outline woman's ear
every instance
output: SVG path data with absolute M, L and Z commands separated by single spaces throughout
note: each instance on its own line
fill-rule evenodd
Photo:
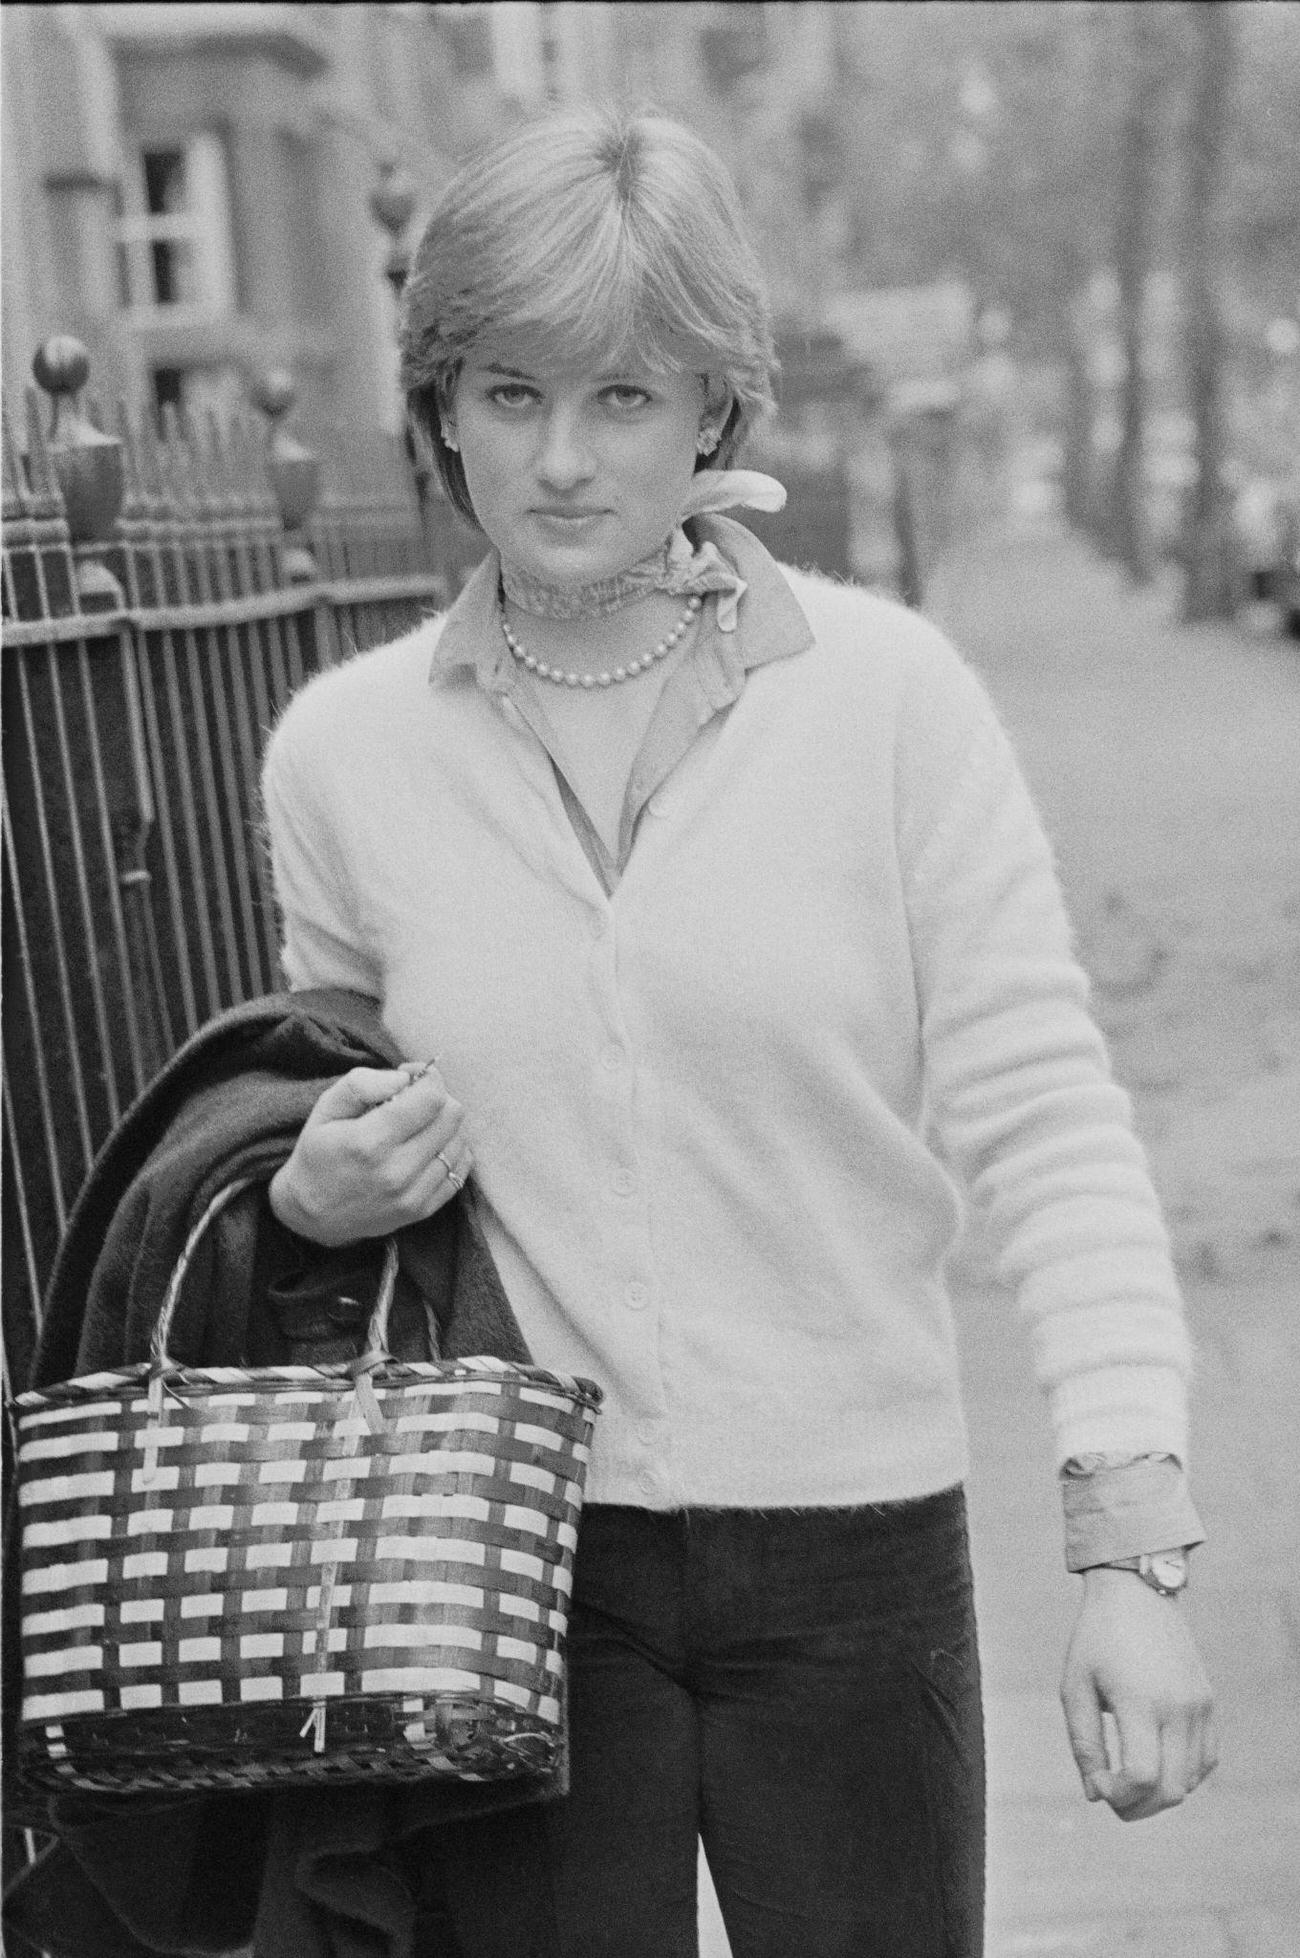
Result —
M 445 448 L 454 453 L 459 453 L 459 444 L 457 439 L 454 400 L 458 375 L 443 378 L 437 383 L 435 389 L 434 412 L 437 416 L 440 438 Z
M 705 375 L 702 379 L 705 403 L 696 442 L 697 456 L 704 458 L 713 454 L 718 447 L 731 413 L 733 398 L 730 387 L 717 377 Z
M 705 418 L 710 425 L 721 430 L 729 417 L 733 403 L 733 391 L 725 380 L 715 375 L 706 375 L 704 379 L 704 408 Z

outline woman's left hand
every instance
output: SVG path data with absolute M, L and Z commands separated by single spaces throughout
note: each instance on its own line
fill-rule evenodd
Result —
M 1065 1660 L 1061 1693 L 1071 1744 L 1088 1800 L 1105 1800 L 1124 1821 L 1141 1820 L 1180 1803 L 1211 1771 L 1218 1760 L 1211 1688 L 1178 1600 L 1160 1596 L 1132 1572 L 1102 1568 L 1083 1573 L 1083 1600 Z M 1118 1764 L 1108 1758 L 1102 1712 L 1113 1715 L 1118 1735 Z

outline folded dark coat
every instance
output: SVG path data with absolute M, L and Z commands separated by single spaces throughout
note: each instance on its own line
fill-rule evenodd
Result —
M 239 1178 L 260 1180 L 222 1212 L 206 1235 L 176 1316 L 171 1352 L 187 1364 L 322 1364 L 357 1352 L 378 1272 L 377 1247 L 324 1251 L 281 1229 L 261 1187 L 288 1153 L 319 1093 L 353 1065 L 390 1066 L 399 1059 L 371 1001 L 333 991 L 270 995 L 233 1009 L 203 1027 L 152 1082 L 106 1143 L 70 1220 L 49 1286 L 32 1386 L 143 1361 L 166 1285 L 189 1231 L 216 1192 Z M 4 1908 L 10 1950 L 45 1950 L 55 1958 L 144 1958 L 145 1953 L 227 1953 L 256 1938 L 257 1958 L 411 1958 L 418 1907 L 402 1871 L 437 1861 L 420 1853 L 419 1837 L 443 1823 L 563 1793 L 563 1775 L 497 1785 L 432 1781 L 414 1787 L 234 1794 L 166 1800 L 151 1796 L 59 1797 L 44 1807 L 11 1795 L 9 1813 L 56 1837 L 44 1856 L 12 1884 Z M 431 1306 L 445 1359 L 483 1353 L 523 1364 L 530 1359 L 467 1195 L 398 1235 L 399 1277 L 390 1324 L 390 1346 L 397 1357 L 426 1358 Z M 10 1720 L 17 1697 L 16 1584 L 6 1585 L 6 1696 Z M 434 1954 L 424 1915 L 420 1954 Z

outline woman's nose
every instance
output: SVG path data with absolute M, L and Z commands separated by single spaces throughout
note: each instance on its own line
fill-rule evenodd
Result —
M 578 414 L 558 406 L 546 419 L 537 461 L 538 473 L 549 486 L 558 490 L 569 489 L 588 479 L 594 471 L 595 463 Z

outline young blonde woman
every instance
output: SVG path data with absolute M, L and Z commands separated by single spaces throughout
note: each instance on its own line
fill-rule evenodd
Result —
M 486 558 L 448 614 L 310 684 L 283 716 L 266 759 L 265 795 L 290 983 L 369 993 L 421 1078 L 358 1069 L 323 1097 L 271 1191 L 281 1221 L 326 1244 L 377 1235 L 428 1214 L 466 1184 L 536 1362 L 597 1377 L 606 1393 L 581 1535 L 570 1637 L 572 1786 L 567 1798 L 447 1831 L 439 1953 L 663 1958 L 695 1952 L 697 1847 L 702 1839 L 736 1958 L 970 1958 L 981 1946 L 983 1795 L 979 1683 L 961 1486 L 967 1459 L 942 1261 L 958 1226 L 957 1178 L 985 1208 L 1025 1316 L 1055 1426 L 1070 1568 L 1084 1573 L 1062 1695 L 1086 1794 L 1135 1819 L 1179 1802 L 1214 1765 L 1209 1692 L 1174 1594 L 1200 1532 L 1184 1483 L 1187 1340 L 1158 1209 L 1075 964 L 1047 844 L 985 690 L 931 625 L 887 601 L 778 566 L 729 510 L 781 496 L 777 485 L 727 467 L 772 395 L 768 306 L 726 172 L 698 139 L 665 119 L 577 112 L 531 123 L 457 176 L 433 213 L 410 279 L 403 343 L 407 400 L 454 503 L 486 533 Z M 1107 1761 L 1102 1710 L 1117 1720 L 1121 1758 Z

